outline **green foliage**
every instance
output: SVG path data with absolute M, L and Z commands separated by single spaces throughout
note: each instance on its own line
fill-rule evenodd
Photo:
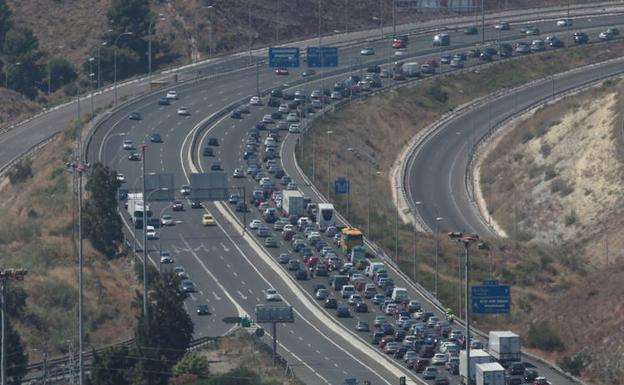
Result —
M 147 35 L 151 15 L 149 1 L 147 0 L 112 0 L 107 12 L 107 16 L 109 24 L 117 34 L 125 32 L 131 32 L 141 37 Z
M 8 172 L 9 180 L 11 184 L 16 184 L 24 181 L 29 178 L 33 176 L 32 167 L 32 163 L 31 159 L 25 159 L 20 161 L 11 168 Z
M 189 353 L 184 355 L 177 363 L 173 368 L 173 373 L 176 375 L 190 374 L 195 375 L 199 378 L 205 378 L 208 373 L 208 362 L 206 358 L 195 353 Z
M 78 299 L 78 294 L 74 287 L 70 286 L 67 282 L 51 278 L 38 284 L 34 288 L 34 292 L 38 293 L 36 300 L 37 304 L 47 309 L 55 307 L 63 310 L 64 311 L 71 311 L 74 309 Z
M 531 324 L 528 331 L 527 346 L 531 348 L 537 348 L 546 351 L 562 351 L 565 349 L 565 345 L 561 339 L 550 325 L 548 321 L 543 321 L 541 322 Z
M 5 56 L 18 58 L 26 56 L 37 52 L 39 48 L 37 39 L 30 28 L 23 27 L 17 27 L 17 28 L 10 29 L 6 35 L 3 47 L 3 52 Z
M 0 53 L 4 52 L 3 51 L 3 47 L 6 34 L 12 27 L 12 23 L 10 19 L 11 15 L 11 12 L 5 0 L 0 0 Z
M 201 384 L 210 385 L 254 385 L 263 384 L 260 377 L 249 369 L 245 368 L 236 368 L 225 374 L 215 376 L 211 376 L 208 380 L 200 382 Z
M 112 346 L 99 353 L 94 352 L 94 356 L 91 371 L 90 384 L 95 385 L 128 385 L 141 383 L 135 380 L 142 378 L 136 369 L 140 369 L 141 356 L 135 347 L 123 346 Z
M 7 313 L 11 317 L 19 317 L 26 305 L 26 300 L 28 296 L 26 292 L 21 286 L 17 285 L 7 285 L 5 296 Z
M 77 79 L 77 74 L 72 64 L 67 60 L 63 58 L 54 58 L 49 60 L 48 67 L 48 73 L 50 82 L 50 86 L 52 93 L 64 85 L 72 82 Z
M 583 369 L 589 364 L 591 360 L 589 356 L 585 354 L 577 354 L 571 357 L 566 356 L 561 359 L 558 364 L 561 368 L 567 372 L 571 373 L 572 375 L 576 376 L 580 375 Z
M 6 333 L 7 343 L 6 348 L 7 358 L 6 362 L 7 368 L 7 375 L 8 379 L 7 383 L 11 385 L 16 385 L 21 384 L 21 380 L 25 376 L 27 372 L 28 358 L 26 354 L 18 332 L 13 328 L 11 322 L 7 321 L 6 324 Z
M 435 85 L 428 88 L 426 92 L 427 97 L 436 102 L 440 104 L 446 104 L 448 101 L 448 93 L 442 90 L 440 84 L 436 83 Z
M 39 51 L 38 40 L 30 29 L 23 27 L 18 27 L 8 31 L 6 35 L 3 47 L 3 64 L 7 78 L 7 83 L 9 87 L 23 94 L 32 99 L 36 96 L 37 92 L 36 88 L 42 78 L 42 72 L 38 62 L 43 54 Z
M 110 258 L 115 257 L 118 245 L 122 240 L 122 224 L 117 212 L 117 191 L 119 184 L 116 178 L 116 173 L 99 162 L 92 166 L 90 176 L 86 186 L 91 195 L 84 208 L 84 234 L 91 242 L 96 249 Z

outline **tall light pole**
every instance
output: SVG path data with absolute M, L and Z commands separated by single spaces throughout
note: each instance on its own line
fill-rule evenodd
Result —
M 413 261 L 413 279 L 415 283 L 416 279 L 416 274 L 417 268 L 416 270 L 417 252 L 417 244 L 418 232 L 417 230 L 415 220 L 414 222 L 414 240 Z M 415 206 L 419 206 L 423 205 L 423 201 L 417 201 L 413 203 Z M 414 215 L 416 214 L 415 212 Z
M 210 6 L 204 7 L 204 8 L 209 10 L 209 23 L 210 21 L 209 30 L 209 59 L 213 58 L 212 57 L 213 49 L 213 22 L 214 6 Z
M 330 200 L 330 195 L 331 175 L 331 166 L 330 161 L 331 159 L 330 154 L 327 154 L 327 199 Z M 329 139 L 329 135 L 333 134 L 335 132 L 331 130 L 326 131 L 326 132 Z
M 98 70 L 97 79 L 97 89 L 99 90 L 101 86 L 101 47 L 107 45 L 107 42 L 102 42 L 98 44 L 97 55 L 97 72 Z
M 117 103 L 117 46 L 119 39 L 123 36 L 127 36 L 134 35 L 134 33 L 132 32 L 124 32 L 119 35 L 115 40 L 114 47 L 114 102 L 113 107 L 115 107 Z
M 470 260 L 469 248 L 471 244 L 477 242 L 479 238 L 478 234 L 465 235 L 460 232 L 452 232 L 448 234 L 450 238 L 459 242 L 464 245 L 465 251 L 465 315 L 466 335 L 465 339 L 466 347 L 466 377 L 469 383 L 471 378 L 470 351 L 470 286 L 469 282 Z
M 367 228 L 366 232 L 370 238 L 371 235 L 370 228 L 370 189 L 371 191 L 370 185 L 373 178 L 372 165 L 375 165 L 376 163 L 373 157 L 369 154 L 361 149 L 357 149 L 353 147 L 349 147 L 347 150 L 352 153 L 356 153 L 365 155 L 369 159 L 368 176 L 369 176 L 367 186 Z
M 6 319 L 5 321 L 6 313 L 6 285 L 7 281 L 22 281 L 27 274 L 27 269 L 4 269 L 0 270 L 0 283 L 2 286 L 0 291 L 1 311 L 1 363 L 0 377 L 1 385 L 6 385 Z
M 485 32 L 486 34 L 485 27 L 485 15 L 484 0 L 481 0 L 481 18 L 482 36 L 482 44 L 485 44 Z
M 383 35 L 383 0 L 380 0 L 379 3 L 380 17 L 379 15 L 380 23 L 380 36 L 383 40 L 384 33 Z
M 439 222 L 445 219 L 441 217 L 436 217 L 435 220 L 435 229 L 434 233 L 435 241 L 435 264 L 434 262 L 435 267 L 434 288 L 434 295 L 437 299 L 438 293 L 438 277 L 439 273 L 438 266 L 439 243 L 438 238 L 439 226 Z
M 93 79 L 95 74 L 93 72 L 93 63 L 95 60 L 95 58 L 91 57 L 88 59 L 89 63 L 89 78 L 91 109 L 91 119 L 95 118 L 94 117 L 94 113 L 93 88 Z
M 151 19 L 148 25 L 148 78 L 151 78 L 152 66 L 152 27 L 154 22 L 158 20 L 165 20 L 164 15 L 161 13 L 156 16 L 151 18 Z
M 149 200 L 152 195 L 157 192 L 166 191 L 170 189 L 166 187 L 158 188 L 150 192 L 145 199 L 144 204 L 144 211 L 143 209 L 144 224 L 143 230 L 144 236 L 144 265 L 146 265 L 149 258 L 149 250 L 147 242 L 147 208 L 149 204 Z M 162 215 L 162 212 L 169 206 L 165 206 L 161 211 L 159 215 L 159 219 Z M 144 285 L 146 281 L 144 274 Z M 146 287 L 144 286 L 144 292 Z M 145 270 L 144 273 L 145 275 Z
M 147 145 L 145 144 L 141 144 L 142 177 L 143 217 L 143 250 L 144 248 L 143 257 L 143 313 L 145 325 L 145 330 L 146 336 L 149 336 L 149 327 L 147 295 L 147 265 L 148 261 L 147 242 L 147 208 L 146 185 L 146 151 Z

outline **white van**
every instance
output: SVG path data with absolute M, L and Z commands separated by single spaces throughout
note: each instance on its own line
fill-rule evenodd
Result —
M 352 285 L 344 285 L 341 290 L 341 294 L 342 298 L 349 298 L 352 294 L 356 293 L 355 287 Z
M 372 278 L 374 274 L 378 271 L 382 269 L 385 269 L 385 265 L 381 262 L 371 262 L 366 268 L 364 272 L 368 277 Z
M 393 301 L 401 302 L 410 300 L 409 299 L 409 295 L 406 288 L 395 287 L 392 293 L 392 297 L 391 297 Z

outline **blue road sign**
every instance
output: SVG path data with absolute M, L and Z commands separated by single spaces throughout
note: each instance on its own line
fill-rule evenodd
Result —
M 484 280 L 483 282 L 482 280 L 482 285 L 489 285 L 487 286 L 494 285 L 498 285 L 498 281 L 496 280 Z
M 471 287 L 472 309 L 473 314 L 510 314 L 511 294 L 510 287 L 509 285 L 487 284 L 488 285 L 475 286 Z
M 300 52 L 299 48 L 289 47 L 269 47 L 269 67 L 300 67 Z
M 340 177 L 335 180 L 335 193 L 336 195 L 343 194 L 348 194 L 350 190 L 350 181 L 344 177 Z
M 338 47 L 321 47 L 319 50 L 319 47 L 307 47 L 307 63 L 308 67 L 318 68 L 323 67 L 337 67 L 339 62 L 338 57 Z

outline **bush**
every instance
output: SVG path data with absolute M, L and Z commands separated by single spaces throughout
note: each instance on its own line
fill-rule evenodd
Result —
M 443 104 L 447 103 L 448 99 L 448 95 L 447 92 L 443 91 L 438 83 L 436 85 L 431 87 L 427 89 L 426 94 L 430 99 L 438 103 Z
M 571 357 L 566 356 L 561 359 L 557 364 L 564 370 L 575 376 L 581 375 L 582 370 L 586 367 L 590 360 L 588 356 L 581 353 L 582 354 L 577 354 Z
M 531 348 L 535 348 L 550 352 L 555 351 L 563 351 L 565 347 L 564 343 L 554 330 L 553 330 L 548 321 L 542 321 L 542 322 L 531 324 L 528 331 L 527 346 Z
M 206 358 L 195 353 L 188 353 L 181 359 L 177 363 L 173 368 L 173 371 L 175 375 L 191 374 L 196 376 L 199 378 L 205 378 L 208 373 L 208 362 Z
M 24 181 L 29 178 L 33 176 L 32 167 L 32 161 L 29 159 L 24 159 L 13 166 L 13 168 L 8 172 L 9 180 L 11 184 L 16 184 Z
M 544 181 L 547 181 L 552 179 L 556 177 L 557 176 L 557 172 L 551 167 L 550 167 L 546 169 L 544 173 Z
M 575 211 L 576 210 L 572 210 L 565 218 L 565 225 L 566 227 L 570 226 L 576 222 L 577 218 Z
M 551 153 L 551 146 L 547 143 L 543 143 L 540 149 L 541 153 L 544 158 L 547 158 Z
M 71 63 L 67 60 L 63 58 L 54 58 L 49 61 L 48 68 L 49 73 L 50 77 L 50 83 L 51 91 L 53 92 L 63 86 L 72 82 L 77 78 L 77 74 L 74 68 Z

